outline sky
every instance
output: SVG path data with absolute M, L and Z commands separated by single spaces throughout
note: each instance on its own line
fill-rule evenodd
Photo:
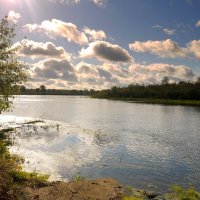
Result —
M 68 89 L 102 89 L 109 88 L 113 86 L 126 86 L 130 84 L 155 84 L 160 83 L 164 76 L 168 76 L 170 82 L 189 81 L 195 81 L 200 75 L 200 0 L 0 0 L 0 19 L 7 15 L 10 23 L 16 24 L 16 36 L 14 40 L 14 46 L 22 42 L 25 44 L 17 53 L 19 58 L 24 64 L 30 75 L 30 79 L 27 87 L 34 88 L 44 84 L 47 88 Z

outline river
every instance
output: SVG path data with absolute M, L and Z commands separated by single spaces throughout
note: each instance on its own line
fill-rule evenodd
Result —
M 97 99 L 92 99 L 88 97 L 72 96 L 22 96 L 15 99 L 13 110 L 0 116 L 0 124 L 11 124 L 38 119 L 46 121 L 27 127 L 23 126 L 15 136 L 14 144 L 10 150 L 14 153 L 18 153 L 25 157 L 24 169 L 32 170 L 51 174 L 51 180 L 69 180 L 76 176 L 81 176 L 89 178 L 113 177 L 122 183 L 146 189 L 146 188 L 162 190 L 166 190 L 170 185 L 175 183 L 187 186 L 192 185 L 200 189 L 200 107 L 156 105 Z

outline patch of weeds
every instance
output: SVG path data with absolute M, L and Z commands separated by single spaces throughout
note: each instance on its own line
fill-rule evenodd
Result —
M 73 181 L 84 181 L 85 179 L 85 177 L 78 175 L 76 175 L 73 179 Z
M 41 181 L 47 181 L 49 177 L 49 175 L 42 175 L 36 172 L 31 172 L 19 171 L 15 170 L 11 172 L 10 173 L 10 174 L 14 181 L 20 183 L 26 181 L 32 181 L 36 182 Z
M 199 200 L 200 198 L 200 193 L 193 188 L 186 189 L 182 187 L 177 185 L 173 185 L 171 189 L 172 189 L 172 193 L 166 195 L 166 199 L 169 200 Z

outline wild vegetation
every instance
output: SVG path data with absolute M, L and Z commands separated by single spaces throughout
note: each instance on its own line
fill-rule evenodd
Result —
M 110 89 L 100 91 L 96 92 L 93 96 L 97 98 L 118 99 L 141 101 L 152 103 L 166 103 L 172 104 L 170 103 L 177 104 L 195 104 L 200 105 L 200 77 L 198 78 L 196 82 L 184 82 L 182 81 L 178 83 L 169 83 L 168 78 L 164 77 L 162 82 L 161 84 L 151 85 L 144 85 L 132 84 L 126 87 L 117 87 L 115 86 Z

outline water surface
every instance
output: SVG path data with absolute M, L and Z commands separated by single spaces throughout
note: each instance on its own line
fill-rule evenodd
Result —
M 61 179 L 68 180 L 77 175 L 85 176 L 91 178 L 108 177 L 112 177 L 123 183 L 143 188 L 154 187 L 153 188 L 159 187 L 159 190 L 164 190 L 174 183 L 181 184 L 187 186 L 191 184 L 200 189 L 200 108 L 196 107 L 172 106 L 128 103 L 130 102 L 95 99 L 91 99 L 87 97 L 61 96 L 22 96 L 15 101 L 15 107 L 12 112 L 0 116 L 0 122 L 4 124 L 14 121 L 15 126 L 19 126 L 19 122 L 28 121 L 36 118 L 45 119 L 45 121 L 28 127 L 24 126 L 20 128 L 15 136 L 15 142 L 10 151 L 21 154 L 26 158 L 25 169 L 40 171 L 52 174 L 51 179 Z

